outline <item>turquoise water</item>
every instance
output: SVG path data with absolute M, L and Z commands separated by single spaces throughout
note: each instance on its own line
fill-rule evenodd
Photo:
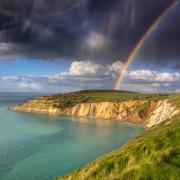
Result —
M 100 156 L 120 146 L 130 138 L 134 137 L 138 133 L 143 130 L 143 127 L 123 123 L 119 123 L 114 121 L 100 120 L 70 117 L 59 117 L 40 114 L 27 113 L 10 111 L 6 108 L 11 104 L 15 104 L 36 96 L 36 94 L 0 94 L 0 99 L 3 99 L 3 102 L 0 102 L 0 180 L 49 180 L 55 177 L 63 174 L 83 165 L 99 156 Z

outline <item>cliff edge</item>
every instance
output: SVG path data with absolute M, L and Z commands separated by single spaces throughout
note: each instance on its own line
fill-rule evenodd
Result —
M 30 100 L 22 104 L 12 106 L 8 109 L 19 111 L 30 112 L 46 113 L 58 115 L 63 115 L 76 116 L 97 118 L 109 120 L 112 119 L 112 120 L 123 121 L 137 124 L 141 124 L 150 127 L 174 116 L 178 111 L 175 106 L 168 102 L 167 96 L 157 95 L 148 95 L 128 92 L 114 91 L 84 91 L 80 92 L 70 93 L 64 94 L 60 94 L 49 96 L 43 96 L 33 100 Z

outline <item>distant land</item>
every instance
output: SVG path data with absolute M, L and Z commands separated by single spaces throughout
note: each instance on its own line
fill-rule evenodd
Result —
M 179 179 L 180 175 L 180 106 L 180 94 L 146 94 L 126 91 L 96 90 L 88 90 L 69 93 L 51 95 L 49 96 L 42 96 L 18 105 L 11 106 L 9 109 L 18 111 L 42 113 L 46 113 L 58 115 L 66 115 L 75 116 L 90 117 L 108 120 L 124 121 L 126 122 L 143 125 L 147 127 L 145 131 L 133 139 L 128 142 L 122 147 L 101 157 L 85 166 L 78 169 L 64 176 L 55 178 L 55 180 L 64 179 L 112 179 Z

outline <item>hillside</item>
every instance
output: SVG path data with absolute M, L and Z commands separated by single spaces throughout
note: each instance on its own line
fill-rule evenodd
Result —
M 164 98 L 168 97 L 167 96 L 166 94 L 146 94 L 134 92 L 125 91 L 109 90 L 86 90 L 82 91 L 79 91 L 70 93 L 56 94 L 48 96 L 42 96 L 37 99 L 42 100 L 53 103 L 53 106 L 56 107 L 63 109 L 69 108 L 74 106 L 77 104 L 91 102 L 100 102 L 109 101 L 107 102 L 118 101 L 137 100 L 146 99 L 150 100 L 152 99 L 156 100 Z
M 168 180 L 178 180 L 180 176 L 180 117 L 180 112 L 172 118 L 148 129 L 144 132 L 130 141 L 122 147 L 116 150 L 101 157 L 85 166 L 78 169 L 64 176 L 54 179 L 57 180 L 66 180 L 64 179 L 72 180 L 76 179 L 81 180 L 93 180 L 97 179 L 112 180 L 116 179 L 121 180 L 149 179 Z M 175 105 L 177 109 L 180 109 L 180 95 L 174 95 L 176 94 L 167 96 L 169 102 Z
M 109 120 L 111 119 L 119 121 L 125 121 L 127 122 L 149 126 L 159 123 L 163 121 L 177 113 L 174 106 L 167 101 L 168 95 L 154 94 L 145 94 L 132 92 L 122 91 L 109 91 L 96 90 L 92 91 L 82 91 L 70 93 L 62 94 L 57 94 L 49 96 L 43 96 L 33 100 L 30 100 L 24 103 L 19 105 L 11 106 L 10 109 L 18 111 L 46 113 L 58 115 L 65 115 L 86 117 L 90 117 Z
M 150 99 L 148 100 L 155 99 L 159 99 L 166 98 L 167 96 L 167 94 L 146 94 L 134 92 L 125 91 L 111 90 L 83 90 L 85 91 L 80 91 L 68 93 L 62 93 L 51 95 L 38 97 L 37 100 L 40 100 L 53 103 L 53 106 L 56 107 L 61 108 L 63 109 L 72 107 L 77 104 L 91 102 L 113 101 L 120 101 L 131 100 Z

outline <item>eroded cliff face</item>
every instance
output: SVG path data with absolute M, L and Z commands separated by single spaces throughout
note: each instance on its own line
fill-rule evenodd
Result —
M 168 104 L 168 100 L 164 100 L 162 101 L 158 101 L 157 105 L 156 106 L 156 107 L 153 112 L 148 119 L 147 124 L 148 127 L 150 127 L 154 125 L 158 124 L 168 119 L 169 119 L 179 112 L 180 111 L 176 109 L 176 107 L 169 103 Z
M 144 124 L 145 122 L 145 118 L 146 114 L 142 117 L 139 116 L 139 112 L 138 110 L 142 105 L 148 103 L 144 101 L 125 101 L 123 102 L 105 102 L 91 103 L 87 103 L 79 104 L 71 108 L 65 110 L 64 113 L 68 115 L 78 116 L 87 117 L 91 117 L 105 119 L 111 119 L 119 121 L 126 121 L 139 124 Z M 148 106 L 150 105 L 148 104 L 147 104 Z
M 53 114 L 60 115 L 66 115 L 75 116 L 88 117 L 99 118 L 108 120 L 111 119 L 119 121 L 124 121 L 137 124 L 142 124 L 150 127 L 163 121 L 170 118 L 178 112 L 167 100 L 161 100 L 157 101 L 151 100 L 152 101 L 144 100 L 133 100 L 118 102 L 98 102 L 86 103 L 78 104 L 71 108 L 63 109 L 56 107 L 53 103 L 53 101 L 49 101 L 39 99 L 35 100 L 31 100 L 23 104 L 19 105 L 11 106 L 10 109 L 19 111 L 32 112 L 37 112 Z

